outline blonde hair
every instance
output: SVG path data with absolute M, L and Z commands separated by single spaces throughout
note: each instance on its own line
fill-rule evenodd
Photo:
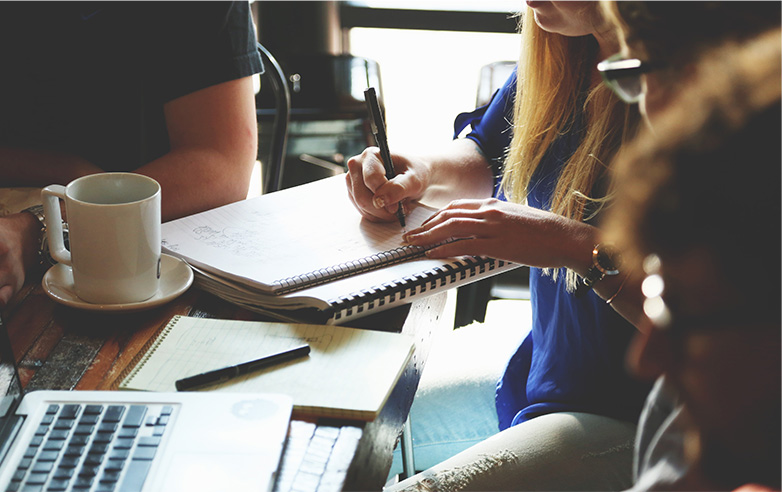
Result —
M 580 143 L 573 154 L 563 166 L 549 205 L 551 211 L 570 219 L 585 221 L 594 217 L 607 199 L 603 181 L 611 158 L 621 144 L 632 136 L 639 120 L 637 110 L 621 101 L 602 83 L 591 89 L 590 84 L 596 63 L 597 41 L 591 36 L 569 37 L 544 31 L 534 21 L 530 8 L 522 18 L 522 53 L 518 67 L 518 78 L 515 104 L 514 133 L 505 163 L 501 186 L 504 193 L 510 200 L 520 203 L 526 200 L 531 180 L 546 153 L 558 137 L 573 130 L 581 130 Z M 583 105 L 583 128 L 574 128 L 574 118 L 579 112 L 579 105 Z M 577 278 L 575 272 L 567 271 L 568 290 L 574 289 Z M 546 270 L 557 279 L 557 271 Z

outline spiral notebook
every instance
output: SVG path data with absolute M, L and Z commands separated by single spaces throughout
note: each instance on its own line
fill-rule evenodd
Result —
M 294 414 L 372 420 L 378 415 L 403 371 L 414 350 L 412 337 L 408 335 L 335 326 L 244 321 L 175 316 L 129 366 L 118 387 L 125 390 L 175 391 L 175 382 L 179 379 L 255 359 L 307 342 L 311 350 L 308 356 L 242 375 L 225 382 L 206 387 L 202 391 L 225 391 L 233 393 L 269 392 L 286 394 L 292 397 Z
M 343 176 L 337 176 L 231 204 L 163 224 L 163 248 L 166 253 L 183 258 L 195 269 L 197 286 L 233 303 L 283 320 L 335 324 L 405 303 L 417 298 L 462 285 L 517 267 L 516 264 L 484 257 L 465 257 L 440 260 L 426 259 L 424 248 L 408 245 L 402 241 L 403 230 L 397 222 L 377 223 L 363 219 L 349 199 Z M 412 203 L 407 218 L 408 230 L 417 227 L 436 210 L 419 203 Z

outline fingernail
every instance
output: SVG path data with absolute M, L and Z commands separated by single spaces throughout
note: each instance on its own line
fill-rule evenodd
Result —
M 373 204 L 377 209 L 381 209 L 385 207 L 385 202 L 383 198 L 384 197 L 376 196 L 374 197 L 373 198 Z

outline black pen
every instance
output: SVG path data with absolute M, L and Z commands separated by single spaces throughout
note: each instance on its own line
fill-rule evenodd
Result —
M 176 381 L 175 386 L 178 391 L 184 391 L 229 380 L 257 369 L 271 366 L 296 358 L 305 356 L 310 353 L 310 346 L 305 344 L 254 360 L 184 378 Z
M 386 179 L 391 180 L 396 174 L 388 145 L 384 122 L 380 109 L 375 89 L 371 87 L 364 91 L 366 104 L 369 112 L 371 131 L 380 150 L 386 173 Z M 405 219 L 400 200 L 396 214 L 401 226 L 405 227 Z

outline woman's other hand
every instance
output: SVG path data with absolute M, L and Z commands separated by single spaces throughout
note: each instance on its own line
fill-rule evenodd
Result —
M 452 202 L 425 221 L 421 228 L 406 233 L 405 240 L 414 245 L 424 246 L 451 241 L 427 251 L 427 255 L 432 258 L 442 258 L 466 255 L 487 256 L 536 267 L 550 268 L 569 267 L 583 272 L 589 263 L 589 253 L 594 245 L 597 230 L 592 226 L 535 208 L 491 198 L 479 200 L 459 200 Z

